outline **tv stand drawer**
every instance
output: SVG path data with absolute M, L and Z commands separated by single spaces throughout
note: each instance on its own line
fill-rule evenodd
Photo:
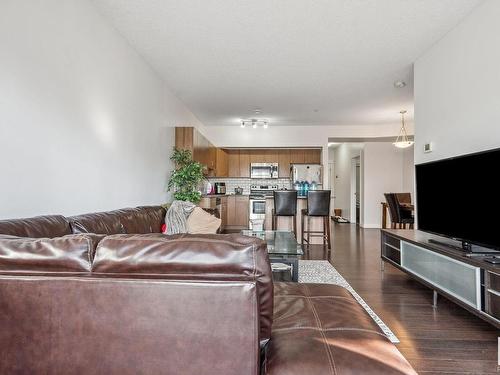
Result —
M 411 273 L 417 276 L 425 281 L 476 309 L 481 310 L 481 293 L 480 268 L 414 245 L 406 242 L 402 242 L 401 249 L 401 267 Z

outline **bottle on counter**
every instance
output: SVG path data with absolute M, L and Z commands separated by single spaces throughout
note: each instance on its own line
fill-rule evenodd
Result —
M 308 194 L 308 190 L 309 192 L 310 186 L 309 184 L 306 180 L 304 183 L 304 194 L 302 195 L 307 196 Z

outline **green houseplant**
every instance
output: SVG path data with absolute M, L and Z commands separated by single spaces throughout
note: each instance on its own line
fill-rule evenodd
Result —
M 189 201 L 197 204 L 201 198 L 201 192 L 197 190 L 200 183 L 204 178 L 203 173 L 203 165 L 197 162 L 192 159 L 191 151 L 187 150 L 174 148 L 174 152 L 170 158 L 175 164 L 175 168 L 172 173 L 168 185 L 168 191 L 174 191 L 173 195 L 176 200 Z

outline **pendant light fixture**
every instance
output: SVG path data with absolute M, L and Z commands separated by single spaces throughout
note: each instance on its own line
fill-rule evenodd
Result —
M 405 121 L 404 116 L 407 112 L 406 110 L 402 110 L 400 111 L 401 115 L 401 119 L 402 125 L 398 136 L 393 144 L 395 147 L 400 148 L 405 148 L 409 147 L 414 144 L 414 141 L 409 139 L 405 126 Z

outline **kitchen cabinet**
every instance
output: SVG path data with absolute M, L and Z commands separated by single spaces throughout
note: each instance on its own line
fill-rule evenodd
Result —
M 189 150 L 193 153 L 193 146 L 194 146 L 193 142 L 194 128 L 190 127 L 176 127 L 175 130 L 175 147 L 178 149 L 185 149 Z
M 232 150 L 227 150 L 228 162 L 228 176 L 231 177 L 239 177 L 240 175 L 240 151 L 238 150 L 234 150 L 230 149 Z
M 221 227 L 221 231 L 222 231 L 226 228 L 227 224 L 227 215 L 228 201 L 228 197 L 225 196 L 220 198 L 220 203 L 221 201 L 220 208 Z
M 305 149 L 304 152 L 304 163 L 311 164 L 321 164 L 321 149 Z
M 178 149 L 183 149 L 191 151 L 193 159 L 194 160 L 199 162 L 207 167 L 206 172 L 215 170 L 215 148 L 198 130 L 193 127 L 175 127 L 175 147 Z
M 226 229 L 244 229 L 248 228 L 249 220 L 249 197 L 241 195 L 242 196 L 232 195 L 227 197 L 227 212 L 226 214 L 227 220 Z
M 239 175 L 236 177 L 240 177 L 249 178 L 250 176 L 250 150 L 245 149 L 241 149 L 239 152 Z
M 279 149 L 278 152 L 279 174 L 279 178 L 289 178 L 290 174 L 290 149 Z
M 228 177 L 229 175 L 228 156 L 226 150 L 222 149 L 216 147 L 196 129 L 193 127 L 175 127 L 175 147 L 179 149 L 185 149 L 191 151 L 193 160 L 198 162 L 205 166 L 204 174 L 210 177 Z
M 290 152 L 290 163 L 294 164 L 295 163 L 305 163 L 305 150 L 303 149 L 291 149 Z
M 249 149 L 250 157 L 250 163 L 264 163 L 265 161 L 265 150 L 261 149 L 251 149 L 250 151 Z
M 218 177 L 228 177 L 229 175 L 229 163 L 228 156 L 229 158 L 227 151 L 216 147 L 215 152 L 215 176 Z
M 278 153 L 279 150 L 277 149 L 266 149 L 268 150 L 263 150 L 264 154 L 264 162 L 269 163 L 277 163 L 279 162 Z
M 255 149 L 229 149 L 217 148 L 206 139 L 202 134 L 192 127 L 179 127 L 175 129 L 175 140 L 177 148 L 187 149 L 192 152 L 193 159 L 206 166 L 205 175 L 209 177 L 229 177 L 250 178 L 250 167 L 251 163 L 279 163 L 279 178 L 288 178 L 290 173 L 290 164 L 295 163 L 321 164 L 321 160 L 322 152 L 321 148 L 302 148 L 280 149 L 263 148 Z

